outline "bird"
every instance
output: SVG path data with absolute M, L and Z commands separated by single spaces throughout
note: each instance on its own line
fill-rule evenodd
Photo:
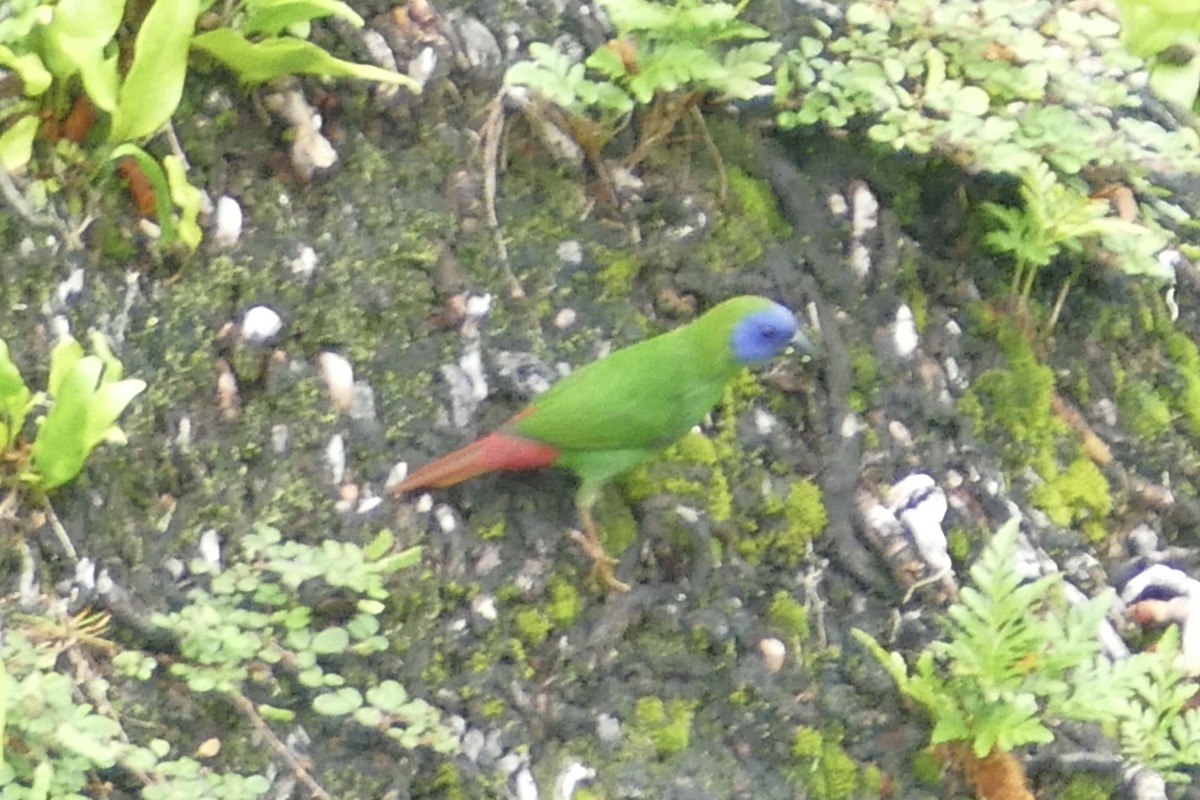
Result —
M 814 349 L 789 309 L 763 296 L 743 295 L 722 301 L 688 324 L 615 351 L 564 376 L 497 429 L 416 469 L 390 490 L 396 497 L 416 490 L 445 488 L 492 471 L 528 470 L 552 466 L 571 470 L 579 480 L 574 502 L 582 531 L 571 531 L 571 536 L 592 561 L 591 573 L 604 588 L 628 592 L 629 586 L 615 577 L 612 568 L 616 561 L 604 551 L 591 511 L 606 483 L 649 459 L 684 436 L 721 400 L 725 385 L 744 367 L 765 362 L 791 346 L 811 355 Z

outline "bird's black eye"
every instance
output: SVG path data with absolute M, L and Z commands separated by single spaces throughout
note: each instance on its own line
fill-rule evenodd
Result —
M 768 341 L 772 340 L 776 337 L 778 330 L 776 327 L 768 324 L 763 324 L 759 326 L 759 333 L 760 337 Z

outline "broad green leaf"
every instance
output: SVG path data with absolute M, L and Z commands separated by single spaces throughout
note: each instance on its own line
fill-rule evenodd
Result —
M 104 369 L 101 380 L 102 384 L 119 381 L 123 378 L 123 365 L 112 351 L 108 344 L 107 338 L 103 333 L 94 330 L 89 333 L 89 343 L 93 354 L 100 358 L 104 365 Z
M 181 96 L 187 68 L 188 47 L 199 11 L 200 0 L 173 0 L 153 3 L 145 18 L 135 42 L 133 60 L 120 88 L 109 135 L 110 143 L 117 144 L 141 139 L 157 131 L 175 112 Z
M 50 364 L 50 371 L 47 384 L 47 391 L 51 398 L 57 399 L 63 382 L 72 372 L 84 354 L 82 346 L 72 337 L 68 336 L 59 341 L 51 351 Z
M 331 627 L 323 630 L 314 637 L 311 644 L 313 650 L 320 655 L 338 654 L 346 651 L 350 645 L 350 636 L 344 627 Z
M 116 101 L 117 69 L 115 52 L 106 57 L 105 50 L 111 47 L 123 15 L 125 0 L 62 0 L 54 7 L 54 16 L 43 32 L 46 66 L 52 74 L 64 80 L 79 73 L 88 96 L 97 107 L 105 111 L 112 111 Z
M 1184 64 L 1157 63 L 1150 71 L 1149 84 L 1152 91 L 1159 97 L 1172 103 L 1183 109 L 1191 109 L 1195 103 L 1200 85 L 1200 58 L 1193 57 Z
M 203 199 L 201 191 L 189 182 L 182 160 L 178 156 L 168 155 L 163 158 L 163 166 L 170 189 L 171 199 L 179 210 L 178 229 L 178 237 L 191 251 L 195 251 L 202 237 L 202 232 L 197 221 Z
M 0 65 L 11 69 L 21 78 L 23 94 L 27 97 L 36 97 L 44 93 L 49 87 L 52 81 L 52 75 L 45 67 L 41 58 L 35 53 L 16 54 L 7 47 L 0 46 Z
M 348 686 L 337 691 L 319 695 L 313 700 L 312 705 L 313 710 L 322 715 L 333 716 L 348 714 L 354 711 L 362 705 L 362 695 L 355 689 Z
M 301 74 L 355 78 L 401 85 L 418 95 L 419 87 L 411 78 L 401 73 L 369 65 L 354 63 L 335 58 L 319 46 L 306 41 L 289 37 L 279 38 L 253 43 L 237 32 L 227 28 L 219 28 L 194 37 L 191 42 L 192 47 L 211 56 L 235 73 L 242 81 L 253 84 L 265 82 L 284 75 Z
M 401 709 L 410 699 L 408 693 L 400 683 L 394 680 L 389 679 L 383 681 L 376 687 L 368 689 L 366 693 L 366 699 L 372 705 L 385 711 L 394 713 Z
M 38 0 L 27 0 L 19 4 L 9 3 L 5 8 L 16 12 L 0 20 L 0 42 L 15 43 L 28 41 L 36 28 L 47 25 L 52 21 L 54 10 L 52 6 L 44 4 L 35 4 Z
M 123 433 L 114 423 L 132 400 L 146 388 L 146 383 L 138 379 L 126 379 L 113 383 L 103 384 L 95 393 L 89 405 L 86 429 L 84 433 L 85 456 L 96 446 L 103 442 L 122 444 L 126 441 Z
M 103 368 L 101 360 L 94 356 L 85 356 L 78 361 L 59 386 L 50 410 L 42 423 L 31 451 L 31 464 L 35 473 L 40 477 L 45 488 L 52 489 L 73 479 L 80 471 L 87 456 L 84 435 L 87 425 L 89 404 Z
M 71 723 L 61 723 L 54 733 L 58 745 L 84 757 L 99 767 L 111 767 L 119 755 L 128 748 L 117 738 L 121 730 L 117 723 L 105 717 L 93 713 Z
M 0 135 L 0 165 L 10 173 L 19 171 L 28 164 L 32 156 L 32 146 L 38 130 L 39 124 L 37 117 L 30 115 L 26 115 L 19 118 Z
M 269 36 L 275 36 L 293 24 L 330 16 L 340 17 L 355 27 L 361 27 L 365 24 L 363 19 L 341 0 L 249 0 L 246 4 L 246 19 L 240 30 L 247 35 L 262 34 Z
M 365 559 L 369 561 L 376 561 L 386 556 L 394 544 L 395 538 L 389 529 L 383 528 L 375 539 L 364 547 L 363 554 Z M 2 369 L 2 359 L 7 355 L 0 349 L 0 369 Z M 0 392 L 3 388 L 2 375 L 0 372 Z
M 611 78 L 625 78 L 629 74 L 625 64 L 619 54 L 609 47 L 599 47 L 584 61 L 587 66 Z M 533 50 L 531 45 L 531 55 Z
M 417 547 L 412 547 L 383 559 L 378 562 L 378 567 L 379 571 L 385 574 L 389 574 L 403 568 L 411 566 L 419 561 L 422 550 L 418 545 Z
M 132 158 L 150 183 L 155 199 L 156 220 L 160 228 L 163 241 L 168 243 L 175 241 L 178 235 L 171 199 L 170 189 L 167 178 L 161 166 L 152 156 L 140 147 L 131 143 L 126 143 L 115 148 L 110 155 L 110 162 L 119 163 L 121 158 Z
M 0 339 L 0 450 L 6 449 L 20 432 L 31 400 L 33 395 L 24 382 L 15 364 L 11 361 L 7 344 Z

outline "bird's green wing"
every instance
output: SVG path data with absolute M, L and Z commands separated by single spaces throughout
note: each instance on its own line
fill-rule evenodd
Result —
M 565 450 L 660 450 L 678 439 L 702 418 L 720 399 L 725 383 L 738 369 L 726 353 L 716 352 L 689 325 L 631 346 L 585 366 L 555 384 L 550 390 L 533 401 L 527 413 L 511 423 L 512 431 Z

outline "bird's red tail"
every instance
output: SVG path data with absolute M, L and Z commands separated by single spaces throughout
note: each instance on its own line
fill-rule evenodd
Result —
M 552 465 L 559 455 L 558 449 L 544 444 L 494 431 L 417 469 L 392 490 L 395 495 L 423 488 L 443 488 L 492 471 L 533 469 Z

